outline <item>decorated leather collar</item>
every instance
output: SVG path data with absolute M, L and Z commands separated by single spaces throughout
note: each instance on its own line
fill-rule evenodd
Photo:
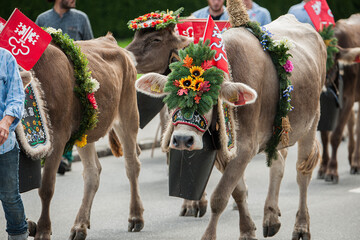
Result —
M 172 124 L 176 126 L 179 124 L 183 124 L 188 125 L 194 127 L 198 130 L 202 132 L 205 132 L 207 128 L 208 124 L 208 122 L 204 115 L 200 115 L 196 110 L 193 114 L 189 119 L 184 117 L 184 116 L 181 111 L 181 109 L 176 109 L 178 110 L 175 110 L 172 116 Z

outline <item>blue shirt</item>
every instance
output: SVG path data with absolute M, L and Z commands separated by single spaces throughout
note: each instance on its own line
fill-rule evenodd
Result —
M 88 40 L 93 38 L 93 34 L 91 28 L 90 22 L 87 15 L 83 12 L 75 9 L 70 9 L 68 12 L 64 13 L 62 17 L 53 9 L 51 9 L 43 13 L 38 16 L 35 22 L 38 26 L 43 27 L 52 27 L 56 29 L 61 29 L 64 33 L 68 33 L 69 37 L 75 40 Z
M 265 25 L 271 22 L 271 17 L 269 12 L 267 9 L 260 6 L 254 2 L 252 4 L 252 8 L 247 11 L 250 19 L 251 21 L 255 21 L 259 23 L 261 24 L 259 25 Z
M 8 138 L 0 148 L 0 154 L 3 154 L 13 149 L 15 145 L 16 141 L 15 132 L 14 132 L 17 125 L 22 117 L 24 105 L 24 92 L 22 80 L 20 76 L 17 63 L 15 59 L 9 51 L 0 47 L 0 118 L 3 119 L 6 115 L 16 117 L 9 129 L 9 134 Z
M 209 6 L 205 7 L 191 14 L 195 17 L 198 18 L 200 18 L 207 19 L 210 14 L 209 10 Z M 219 20 L 228 20 L 229 18 L 226 8 L 223 6 L 224 11 Z
M 293 14 L 297 19 L 300 22 L 304 23 L 308 23 L 312 25 L 313 27 L 313 24 L 309 16 L 304 7 L 304 6 L 306 3 L 305 2 L 301 2 L 301 3 L 294 5 L 290 8 L 288 12 L 289 14 Z

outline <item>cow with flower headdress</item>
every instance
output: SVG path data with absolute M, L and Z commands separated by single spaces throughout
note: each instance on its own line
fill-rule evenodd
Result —
M 165 97 L 164 101 L 172 111 L 172 117 L 169 121 L 166 132 L 162 139 L 162 146 L 165 151 L 175 150 L 193 152 L 207 146 L 203 139 L 205 135 L 212 132 L 212 127 L 220 132 L 220 145 L 216 153 L 215 166 L 224 173 L 211 197 L 211 219 L 202 239 L 216 239 L 216 226 L 220 216 L 227 205 L 230 195 L 235 199 L 240 216 L 240 239 L 255 239 L 255 225 L 250 215 L 246 201 L 246 185 L 244 179 L 244 172 L 247 165 L 257 153 L 265 151 L 270 169 L 269 193 L 264 208 L 263 233 L 265 237 L 274 236 L 280 228 L 278 200 L 280 183 L 283 175 L 285 161 L 288 147 L 298 143 L 297 178 L 300 191 L 300 202 L 296 218 L 292 239 L 310 239 L 310 225 L 307 204 L 307 190 L 313 170 L 320 157 L 319 145 L 315 137 L 317 124 L 320 116 L 320 94 L 325 80 L 326 70 L 326 49 L 321 37 L 311 26 L 300 23 L 291 15 L 283 16 L 261 29 L 258 25 L 249 22 L 248 16 L 241 0 L 229 0 L 227 4 L 232 28 L 222 34 L 229 64 L 228 75 L 211 64 L 214 53 L 202 42 L 179 51 L 179 62 L 170 65 L 171 72 L 168 77 L 158 74 L 166 71 L 172 51 L 189 45 L 189 40 L 175 34 L 171 25 L 161 29 L 147 28 L 136 32 L 133 42 L 127 47 L 135 56 L 138 63 L 137 70 L 144 73 L 152 70 L 156 72 L 143 75 L 136 83 L 137 90 L 155 97 Z M 233 126 L 232 131 L 227 128 L 228 124 Z

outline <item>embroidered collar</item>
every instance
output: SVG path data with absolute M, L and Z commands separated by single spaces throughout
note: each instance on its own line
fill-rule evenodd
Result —
M 200 115 L 196 110 L 191 117 L 192 118 L 185 118 L 181 111 L 181 109 L 176 109 L 178 110 L 175 110 L 172 116 L 172 124 L 176 126 L 179 124 L 183 124 L 188 125 L 194 127 L 198 130 L 204 133 L 207 128 L 208 122 L 204 115 Z

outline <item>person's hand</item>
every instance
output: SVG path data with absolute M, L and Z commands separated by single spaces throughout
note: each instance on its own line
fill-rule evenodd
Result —
M 11 125 L 15 118 L 10 116 L 5 116 L 0 122 L 0 146 L 4 144 L 4 143 L 7 139 L 9 134 L 9 129 Z

